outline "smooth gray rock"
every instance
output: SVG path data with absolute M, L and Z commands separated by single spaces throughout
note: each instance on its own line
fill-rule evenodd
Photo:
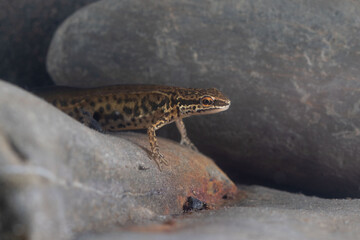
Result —
M 228 112 L 186 121 L 190 136 L 201 150 L 213 157 L 234 179 L 281 185 L 318 195 L 343 197 L 350 196 L 360 197 L 360 147 L 359 89 L 360 59 L 358 37 L 360 33 L 360 2 L 349 0 L 339 2 L 335 0 L 297 1 L 276 0 L 214 1 L 210 0 L 184 1 L 102 0 L 82 9 L 66 20 L 58 30 L 50 46 L 47 61 L 48 70 L 57 85 L 84 86 L 95 86 L 128 83 L 162 84 L 191 87 L 217 87 L 230 97 L 232 104 Z M 174 133 L 164 133 L 173 137 Z
M 210 207 L 225 202 L 221 197 L 235 194 L 238 190 L 228 177 L 216 166 L 212 160 L 198 153 L 183 147 L 172 141 L 159 138 L 159 144 L 162 152 L 170 164 L 160 172 L 155 162 L 149 156 L 149 146 L 148 137 L 144 134 L 126 133 L 112 136 L 107 134 L 102 134 L 84 126 L 44 101 L 12 85 L 0 81 L 0 239 L 72 239 L 74 235 L 87 231 L 103 231 L 111 227 L 134 223 L 141 223 L 150 219 L 163 219 L 172 214 L 181 214 L 188 197 L 193 197 L 202 201 Z
M 194 213 L 187 217 L 183 217 L 176 219 L 171 223 L 155 224 L 144 227 L 134 228 L 130 231 L 125 229 L 97 234 L 88 234 L 80 236 L 78 240 L 110 240 L 121 239 L 126 240 L 151 239 L 196 239 L 200 240 L 205 239 L 226 239 L 249 240 L 336 240 L 340 239 L 345 240 L 354 240 L 359 238 L 360 234 L 359 226 L 360 222 L 360 200 L 330 200 L 278 191 L 262 187 L 254 186 L 249 187 L 239 186 L 240 189 L 246 190 L 248 198 L 238 203 L 234 206 L 225 208 L 215 211 L 205 211 L 198 213 Z

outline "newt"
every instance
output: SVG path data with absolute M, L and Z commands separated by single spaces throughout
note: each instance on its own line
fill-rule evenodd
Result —
M 91 128 L 95 129 L 101 132 L 112 132 L 126 130 L 147 129 L 150 145 L 152 158 L 153 158 L 161 171 L 163 165 L 168 165 L 168 162 L 160 152 L 156 137 L 156 130 L 170 123 L 175 122 L 181 136 L 180 144 L 184 145 L 194 150 L 198 150 L 188 137 L 183 120 L 183 118 L 195 115 L 200 115 L 217 113 L 228 109 L 231 101 L 218 90 L 214 88 L 207 89 L 193 88 L 186 88 L 152 85 L 118 85 L 94 88 L 51 87 L 38 90 L 35 93 L 70 116 Z

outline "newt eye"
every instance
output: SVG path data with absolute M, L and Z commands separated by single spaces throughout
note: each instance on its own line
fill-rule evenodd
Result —
M 206 107 L 208 107 L 212 105 L 213 105 L 214 101 L 211 97 L 207 96 L 204 97 L 200 99 L 202 100 L 200 100 L 202 105 Z

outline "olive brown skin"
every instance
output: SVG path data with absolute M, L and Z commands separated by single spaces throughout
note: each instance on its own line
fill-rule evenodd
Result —
M 196 147 L 191 142 L 187 136 L 185 126 L 182 119 L 193 115 L 198 115 L 211 114 L 227 110 L 230 105 L 230 100 L 226 97 L 218 90 L 214 88 L 206 89 L 186 88 L 152 85 L 118 85 L 87 89 L 63 87 L 55 87 L 42 89 L 35 93 L 72 117 L 90 127 L 102 132 L 107 132 L 126 130 L 147 129 L 152 155 L 160 169 L 168 163 L 159 151 L 159 147 L 157 143 L 155 131 L 165 125 L 175 121 L 181 135 L 181 144 L 185 145 L 196 151 Z

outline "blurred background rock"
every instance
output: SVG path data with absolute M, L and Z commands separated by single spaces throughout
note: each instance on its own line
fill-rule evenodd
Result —
M 85 5 L 97 1 L 95 0 L 64 1 L 58 0 L 13 0 L 15 1 L 1 0 L 0 4 L 0 58 L 1 62 L 0 67 L 0 78 L 24 87 L 32 87 L 48 85 L 52 85 L 53 83 L 48 73 L 47 73 L 45 64 L 46 60 L 46 56 L 50 42 L 54 33 L 63 20 L 80 8 Z

